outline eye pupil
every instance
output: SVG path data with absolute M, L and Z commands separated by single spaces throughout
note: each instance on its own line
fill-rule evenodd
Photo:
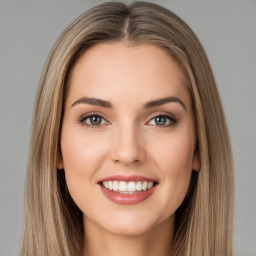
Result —
M 94 125 L 97 125 L 101 123 L 101 121 L 102 121 L 100 116 L 91 116 L 90 119 L 90 123 Z
M 155 118 L 155 123 L 158 125 L 165 125 L 166 123 L 166 117 L 162 116 L 159 116 Z

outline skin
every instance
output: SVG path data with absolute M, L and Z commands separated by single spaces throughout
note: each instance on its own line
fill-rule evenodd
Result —
M 126 41 L 115 43 L 101 43 L 94 46 L 84 53 L 73 68 L 70 79 L 70 86 L 66 100 L 61 135 L 61 143 L 62 159 L 59 163 L 59 168 L 64 168 L 69 191 L 75 202 L 84 214 L 85 243 L 84 254 L 91 256 L 96 255 L 134 255 L 138 256 L 147 255 L 157 255 L 161 256 L 170 255 L 170 250 L 176 211 L 184 199 L 188 189 L 192 170 L 198 171 L 200 167 L 198 153 L 194 151 L 196 143 L 192 103 L 188 90 L 183 83 L 183 75 L 178 65 L 166 52 L 157 46 L 146 44 L 131 47 Z M 106 177 L 120 174 L 125 176 L 132 175 L 140 175 L 153 179 L 159 183 L 152 195 L 143 202 L 132 205 L 120 205 L 112 202 L 105 197 L 100 188 L 98 181 Z M 114 108 L 107 108 L 84 103 L 72 104 L 82 97 L 91 97 L 109 101 Z M 146 109 L 143 107 L 147 102 L 171 96 L 176 97 L 184 103 L 185 108 L 179 102 L 172 102 Z M 101 123 L 93 128 L 85 125 L 90 123 L 90 118 L 85 119 L 85 115 L 92 112 L 103 117 Z M 166 124 L 160 126 L 155 117 L 167 113 L 177 120 L 177 124 L 165 118 Z

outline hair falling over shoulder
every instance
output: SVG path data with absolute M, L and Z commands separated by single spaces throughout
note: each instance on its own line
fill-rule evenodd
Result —
M 201 168 L 198 173 L 193 173 L 189 190 L 184 201 L 176 213 L 173 251 L 175 256 L 232 256 L 233 212 L 233 162 L 228 130 L 220 98 L 208 60 L 204 50 L 196 36 L 186 23 L 169 10 L 156 4 L 136 1 L 129 5 L 117 2 L 106 2 L 87 11 L 75 20 L 59 37 L 48 58 L 40 80 L 35 105 L 26 180 L 25 205 L 25 217 L 21 252 L 21 256 L 82 256 L 82 245 L 84 235 L 82 213 L 73 201 L 67 189 L 64 172 L 57 170 L 57 163 L 60 156 L 60 134 L 63 112 L 63 104 L 68 85 L 68 77 L 72 68 L 80 56 L 90 47 L 100 42 L 116 42 L 127 39 L 132 45 L 150 43 L 163 48 L 178 62 L 186 77 L 186 83 L 192 98 L 196 123 L 197 148 L 200 154 Z

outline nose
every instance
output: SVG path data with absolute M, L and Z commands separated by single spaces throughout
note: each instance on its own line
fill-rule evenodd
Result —
M 146 155 L 145 149 L 141 134 L 135 126 L 136 125 L 124 125 L 121 127 L 117 128 L 117 131 L 115 132 L 114 139 L 111 152 L 111 156 L 112 160 L 116 163 L 119 163 L 125 165 L 136 165 L 141 163 L 145 161 Z

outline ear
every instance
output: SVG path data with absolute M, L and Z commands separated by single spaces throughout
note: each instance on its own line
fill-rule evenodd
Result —
M 64 165 L 62 160 L 60 161 L 58 161 L 57 165 L 57 169 L 61 170 L 64 169 Z
M 201 164 L 199 152 L 198 147 L 196 147 L 193 157 L 192 165 L 192 169 L 195 171 L 199 171 L 201 166 Z
M 62 170 L 60 169 L 64 169 L 64 165 L 62 156 L 60 146 L 57 154 L 57 169 Z

